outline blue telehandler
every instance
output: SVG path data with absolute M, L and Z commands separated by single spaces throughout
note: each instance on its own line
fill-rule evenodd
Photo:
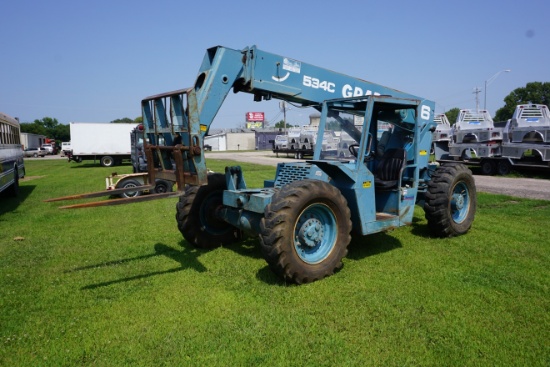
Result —
M 428 100 L 251 47 L 239 50 L 222 47 L 214 47 L 207 50 L 194 85 L 190 88 L 145 98 L 142 102 L 143 121 L 148 142 L 145 148 L 149 163 L 148 172 L 151 180 L 157 177 L 174 180 L 182 193 L 176 207 L 177 225 L 184 238 L 195 246 L 209 248 L 226 245 L 241 240 L 245 234 L 259 235 L 262 252 L 271 269 L 287 281 L 300 284 L 322 279 L 341 267 L 352 235 L 365 235 L 412 224 L 415 203 L 423 205 L 430 229 L 435 236 L 453 236 L 467 233 L 473 221 L 476 207 L 476 190 L 471 171 L 461 164 L 430 164 L 429 157 L 432 135 L 436 125 L 433 121 L 434 103 Z M 321 112 L 317 141 L 321 141 L 326 130 L 351 137 L 350 154 L 344 159 L 323 150 L 321 144 L 315 145 L 313 159 L 302 162 L 278 164 L 275 179 L 266 181 L 263 188 L 247 188 L 241 167 L 227 167 L 225 174 L 208 174 L 204 154 L 204 138 L 225 97 L 232 91 L 252 94 L 255 101 L 278 99 L 297 105 L 313 107 Z M 182 144 L 172 145 L 176 131 L 182 136 Z M 379 125 L 391 126 L 380 135 Z M 172 172 L 172 159 L 176 164 Z
M 190 88 L 156 95 L 141 100 L 145 139 L 144 148 L 149 183 L 159 179 L 174 182 L 177 186 L 177 193 L 155 194 L 147 196 L 178 195 L 176 218 L 178 228 L 188 242 L 200 248 L 212 248 L 237 242 L 247 235 L 259 236 L 262 253 L 271 269 L 286 281 L 299 284 L 312 282 L 333 274 L 341 265 L 352 237 L 385 231 L 412 223 L 415 204 L 423 206 L 429 227 L 435 237 L 464 235 L 471 227 L 476 212 L 476 188 L 471 171 L 460 163 L 430 164 L 430 150 L 434 128 L 434 102 L 393 89 L 331 71 L 297 60 L 262 51 L 254 46 L 239 50 L 218 46 L 207 50 L 194 85 Z M 278 99 L 297 106 L 312 107 L 321 113 L 316 142 L 322 141 L 324 134 L 329 132 L 346 144 L 349 154 L 342 156 L 323 149 L 322 144 L 315 144 L 312 159 L 290 163 L 279 163 L 274 179 L 265 181 L 263 188 L 247 188 L 241 167 L 226 167 L 225 173 L 212 173 L 208 171 L 204 154 L 204 139 L 221 105 L 230 91 L 252 94 L 255 101 Z M 173 142 L 177 132 L 182 141 Z

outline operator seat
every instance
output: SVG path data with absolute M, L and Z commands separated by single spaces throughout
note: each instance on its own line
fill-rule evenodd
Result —
M 382 157 L 379 161 L 374 174 L 375 176 L 375 189 L 380 190 L 390 190 L 398 188 L 400 179 L 401 173 L 406 163 L 406 153 L 404 149 L 400 148 L 393 148 L 385 151 Z

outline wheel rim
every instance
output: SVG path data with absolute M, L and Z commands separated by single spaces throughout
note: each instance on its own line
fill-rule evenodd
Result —
M 321 204 L 313 204 L 306 208 L 299 217 L 294 230 L 294 248 L 301 260 L 309 264 L 314 264 L 319 263 L 328 257 L 334 247 L 337 237 L 337 223 L 335 215 L 327 205 Z
M 452 193 L 450 205 L 451 213 L 452 218 L 454 222 L 459 223 L 463 222 L 466 218 L 469 211 L 470 203 L 468 187 L 464 182 L 459 182 L 454 188 Z
M 137 185 L 133 183 L 127 183 L 129 184 L 125 184 L 124 186 L 125 190 L 127 188 L 133 188 L 137 187 Z M 137 195 L 137 191 L 133 192 L 126 192 L 125 195 L 127 197 L 133 197 Z

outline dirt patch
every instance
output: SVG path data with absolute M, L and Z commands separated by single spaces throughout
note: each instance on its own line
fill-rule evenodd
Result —
M 20 179 L 21 182 L 25 182 L 45 177 L 46 176 L 25 176 L 24 178 Z

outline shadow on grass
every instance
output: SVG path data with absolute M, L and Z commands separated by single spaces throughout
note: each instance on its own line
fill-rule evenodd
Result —
M 260 241 L 258 236 L 251 236 L 246 238 L 242 241 L 223 247 L 234 252 L 240 255 L 249 257 L 255 259 L 262 259 L 263 257 L 260 247 Z
M 395 249 L 402 247 L 401 242 L 387 233 L 383 232 L 365 236 L 355 235 L 348 247 L 348 253 L 347 258 L 355 260 L 360 260 L 364 258 L 388 252 Z
M 129 258 L 124 258 L 76 268 L 66 271 L 66 273 L 119 265 L 130 262 L 143 260 L 160 256 L 165 256 L 181 264 L 181 266 L 176 268 L 128 277 L 120 279 L 88 285 L 81 288 L 83 291 L 146 278 L 154 276 L 172 273 L 191 268 L 199 272 L 204 272 L 208 269 L 198 261 L 198 257 L 209 250 L 198 249 L 183 240 L 179 243 L 183 250 L 180 251 L 160 243 L 154 245 L 155 253 Z M 372 235 L 354 237 L 349 246 L 347 258 L 358 260 L 393 250 L 401 247 L 401 243 L 389 234 L 382 233 Z M 240 255 L 258 259 L 263 258 L 258 237 L 248 237 L 243 241 L 224 247 Z M 275 274 L 266 263 L 266 266 L 257 271 L 256 278 L 269 285 L 282 286 L 294 285 L 286 282 Z
M 354 260 L 359 260 L 387 252 L 402 247 L 400 241 L 386 233 L 378 233 L 373 235 L 361 236 L 354 236 L 348 247 L 348 255 L 345 257 Z M 256 278 L 269 285 L 282 286 L 292 286 L 295 284 L 286 282 L 275 274 L 267 264 L 266 266 L 259 270 L 256 275 Z M 337 269 L 334 274 L 336 274 L 343 269 Z M 262 257 L 259 248 L 258 251 L 259 257 Z
M 354 260 L 359 260 L 387 252 L 401 247 L 400 241 L 385 233 L 379 233 L 371 235 L 354 237 L 348 246 L 348 255 L 345 257 Z M 275 274 L 267 264 L 266 266 L 259 270 L 256 275 L 257 279 L 258 279 L 269 285 L 280 286 L 295 286 L 295 284 L 289 283 L 286 282 Z M 336 274 L 343 269 L 337 269 L 334 274 Z
M 266 266 L 260 269 L 256 274 L 256 278 L 261 281 L 268 285 L 279 286 L 297 286 L 294 284 L 285 282 L 282 278 L 278 276 L 272 271 L 268 265 L 266 265 Z
M 433 233 L 429 226 L 427 222 L 424 218 L 414 217 L 411 226 L 411 234 L 418 237 L 424 238 L 427 240 L 441 239 L 441 237 Z
M 119 265 L 125 263 L 147 259 L 159 256 L 165 256 L 175 261 L 180 263 L 181 266 L 163 271 L 157 271 L 139 275 L 88 285 L 81 288 L 81 290 L 86 290 L 98 288 L 126 282 L 133 281 L 160 275 L 172 273 L 188 269 L 193 269 L 198 272 L 204 272 L 208 269 L 198 261 L 198 257 L 203 253 L 201 251 L 194 248 L 187 244 L 182 244 L 183 251 L 179 251 L 158 242 L 154 247 L 155 252 L 150 254 L 129 258 L 125 258 L 77 268 L 66 271 L 67 273 L 86 270 Z
M 15 211 L 19 205 L 23 203 L 36 187 L 35 185 L 26 185 L 22 186 L 19 186 L 19 191 L 17 197 L 10 197 L 6 191 L 0 193 L 0 216 L 8 212 Z
M 411 232 L 413 235 L 428 239 L 429 238 L 434 238 L 434 235 L 432 234 L 430 229 L 426 221 L 420 218 L 415 217 L 410 227 L 412 227 Z

